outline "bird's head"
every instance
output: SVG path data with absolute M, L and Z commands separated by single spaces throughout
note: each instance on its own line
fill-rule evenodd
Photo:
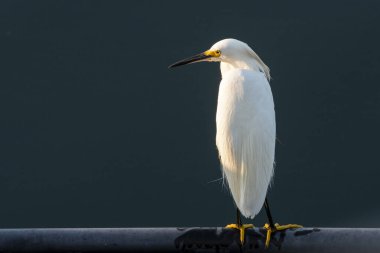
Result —
M 269 69 L 253 50 L 245 43 L 235 39 L 224 39 L 214 44 L 210 49 L 198 54 L 179 61 L 169 66 L 171 68 L 193 63 L 206 61 L 213 62 L 221 62 L 229 65 L 236 68 L 249 69 L 257 69 L 265 73 L 266 76 L 269 80 L 270 76 L 269 73 Z

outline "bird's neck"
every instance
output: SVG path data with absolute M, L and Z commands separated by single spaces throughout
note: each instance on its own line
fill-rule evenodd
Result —
M 255 71 L 262 72 L 262 69 L 259 63 L 255 59 L 251 58 L 243 61 L 235 61 L 237 60 L 231 61 L 225 61 L 221 62 L 221 65 L 220 65 L 222 76 L 228 72 L 228 71 L 236 69 L 242 69 Z

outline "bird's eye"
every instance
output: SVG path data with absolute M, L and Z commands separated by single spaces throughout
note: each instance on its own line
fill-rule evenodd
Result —
M 216 52 L 219 56 L 221 53 L 221 51 L 220 50 L 216 50 Z

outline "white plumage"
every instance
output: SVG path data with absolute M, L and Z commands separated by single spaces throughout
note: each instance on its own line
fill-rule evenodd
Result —
M 246 217 L 253 218 L 262 208 L 273 172 L 275 149 L 276 130 L 274 104 L 270 86 L 268 81 L 270 78 L 269 69 L 248 45 L 235 39 L 226 39 L 216 43 L 208 50 L 201 54 L 184 60 L 172 65 L 172 67 L 200 61 L 221 61 L 222 80 L 220 84 L 216 120 L 217 127 L 216 142 L 219 153 L 223 173 L 227 181 L 234 200 L 241 213 Z
M 246 217 L 253 218 L 260 210 L 263 205 L 268 187 L 273 173 L 274 152 L 275 142 L 275 125 L 273 101 L 270 88 L 264 74 L 250 70 L 234 69 L 224 74 L 219 88 L 219 92 L 217 114 L 216 120 L 217 124 L 217 130 L 216 143 L 218 148 L 221 164 L 230 189 L 235 202 L 242 214 Z

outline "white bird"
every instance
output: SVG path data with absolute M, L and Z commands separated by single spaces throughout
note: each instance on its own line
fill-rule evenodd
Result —
M 235 39 L 225 39 L 216 43 L 208 50 L 202 53 L 175 63 L 169 68 L 191 63 L 205 61 L 220 62 L 222 78 L 219 88 L 216 122 L 217 127 L 216 142 L 219 154 L 223 175 L 227 180 L 229 187 L 238 210 L 237 224 L 231 224 L 226 227 L 239 229 L 242 243 L 244 242 L 244 232 L 246 228 L 252 227 L 251 223 L 246 225 L 241 224 L 239 210 L 244 217 L 254 218 L 262 208 L 264 201 L 269 223 L 264 226 L 268 230 L 266 246 L 269 246 L 271 232 L 300 226 L 291 224 L 292 225 L 281 226 L 273 223 L 266 197 L 267 192 L 274 170 L 276 130 L 274 103 L 269 81 L 271 77 L 269 69 L 260 58 L 247 44 Z

